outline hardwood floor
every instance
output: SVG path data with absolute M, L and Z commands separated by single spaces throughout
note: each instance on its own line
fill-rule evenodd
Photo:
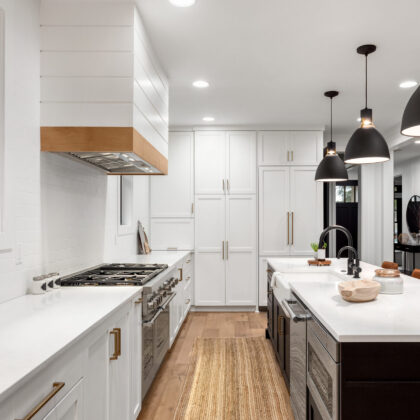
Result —
M 137 420 L 172 420 L 177 406 L 187 372 L 190 352 L 195 338 L 199 336 L 204 337 L 238 337 L 265 336 L 266 318 L 266 313 L 225 313 L 191 312 L 185 321 L 176 341 L 167 356 L 152 386 L 143 402 L 142 410 Z

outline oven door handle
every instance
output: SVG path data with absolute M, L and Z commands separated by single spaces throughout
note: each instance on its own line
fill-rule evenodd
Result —
M 162 306 L 161 307 L 162 310 L 165 310 L 171 301 L 175 298 L 176 294 L 176 292 L 173 292 L 170 298 L 166 301 L 164 305 Z
M 295 303 L 295 301 L 289 300 L 284 300 L 281 302 L 283 308 L 286 309 L 286 313 L 289 315 L 291 320 L 295 322 L 298 322 L 305 321 L 311 318 L 311 316 L 309 313 L 301 314 L 295 314 L 290 305 L 290 304 Z
M 145 327 L 149 327 L 153 326 L 153 325 L 155 321 L 158 317 L 163 311 L 162 307 L 161 309 L 160 307 L 159 310 L 158 310 L 150 321 L 143 321 L 143 326 Z

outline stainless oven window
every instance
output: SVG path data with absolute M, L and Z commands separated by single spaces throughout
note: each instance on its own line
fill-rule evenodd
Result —
M 333 416 L 333 402 L 334 398 L 333 391 L 333 379 L 327 370 L 324 366 L 310 343 L 308 343 L 308 372 L 317 390 L 331 417 Z

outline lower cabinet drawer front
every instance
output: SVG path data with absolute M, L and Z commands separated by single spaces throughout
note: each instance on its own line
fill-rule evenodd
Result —
M 48 400 L 33 418 L 34 420 L 43 419 L 62 399 L 83 376 L 82 372 L 83 368 L 83 354 L 80 352 L 76 354 L 72 354 L 68 352 L 61 356 L 49 366 L 45 368 L 31 380 L 16 391 L 13 397 L 15 410 L 14 419 L 10 420 L 22 419 L 44 400 Z

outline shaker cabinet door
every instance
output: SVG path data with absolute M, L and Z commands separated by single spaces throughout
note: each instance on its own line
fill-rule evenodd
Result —
M 267 165 L 288 165 L 291 157 L 289 145 L 290 131 L 262 131 L 258 133 L 258 165 L 262 166 Z
M 291 255 L 311 255 L 313 252 L 310 246 L 311 241 L 316 243 L 322 230 L 322 223 L 323 195 L 322 184 L 314 181 L 316 169 L 312 167 L 294 167 L 290 168 L 290 195 L 291 201 L 290 205 L 291 215 L 290 223 L 291 229 L 291 236 L 290 240 L 291 246 Z
M 226 190 L 226 135 L 224 131 L 210 132 L 203 131 L 195 133 L 195 194 L 225 194 Z
M 290 131 L 289 149 L 291 153 L 291 165 L 318 165 L 322 158 L 322 131 Z
M 151 192 L 150 209 L 152 218 L 161 217 L 165 218 L 174 217 L 191 217 L 193 214 L 194 190 L 193 173 L 193 132 L 174 132 L 169 135 L 168 175 L 164 176 L 154 176 L 150 177 Z
M 259 252 L 260 256 L 283 255 L 289 255 L 290 241 L 291 236 L 289 196 L 289 167 L 261 167 L 259 174 Z
M 226 176 L 227 180 L 227 184 L 226 188 L 228 194 L 255 194 L 257 178 L 256 171 L 256 133 L 247 131 L 236 131 L 227 133 L 227 172 Z
M 256 305 L 257 301 L 257 258 L 256 251 L 257 233 L 256 226 L 257 222 L 256 207 L 256 199 L 255 195 L 232 195 L 226 197 L 226 237 L 227 237 L 225 254 L 226 264 L 226 305 L 232 305 L 243 306 Z

